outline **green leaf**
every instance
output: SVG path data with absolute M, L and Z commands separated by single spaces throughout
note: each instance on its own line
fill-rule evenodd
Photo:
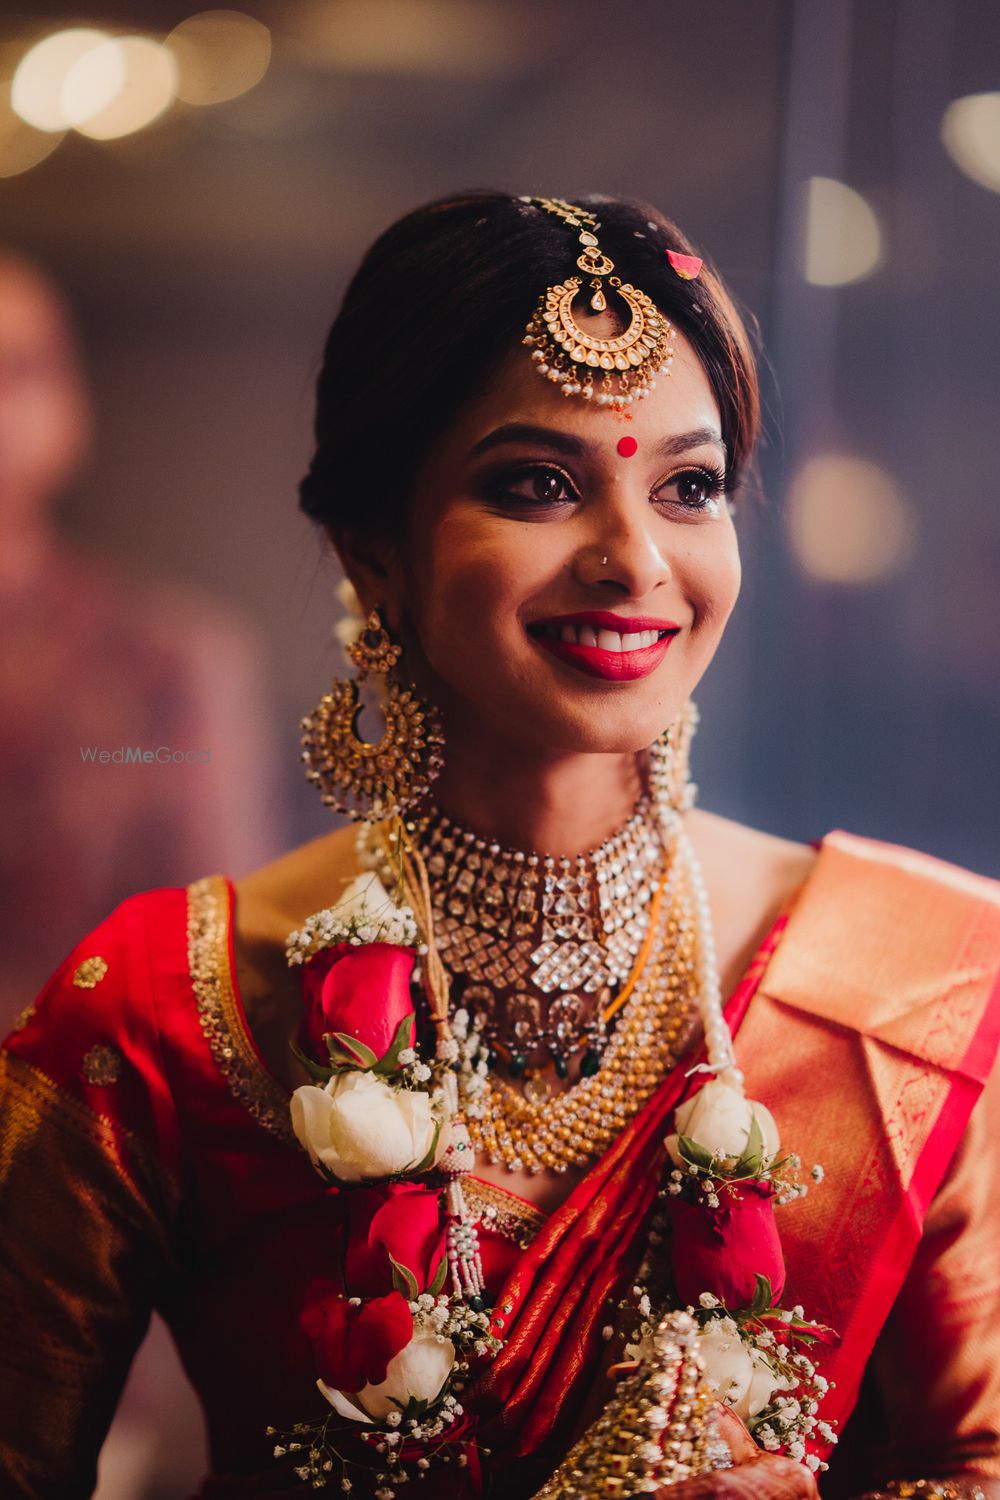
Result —
M 433 1166 L 441 1131 L 441 1121 L 436 1122 L 434 1134 L 428 1151 L 419 1163 L 407 1167 L 401 1175 L 404 1176 L 422 1173 L 428 1170 Z
M 740 1158 L 735 1170 L 738 1175 L 756 1175 L 763 1169 L 764 1145 L 763 1136 L 755 1114 L 752 1114 L 747 1143 Z
M 333 1058 L 335 1049 L 346 1056 L 352 1065 L 366 1071 L 374 1068 L 378 1060 L 373 1050 L 358 1039 L 347 1034 L 336 1032 L 324 1035 L 330 1053 Z
M 376 1074 L 385 1075 L 393 1073 L 399 1068 L 399 1053 L 411 1046 L 414 1028 L 414 1016 L 412 1012 L 402 1018 L 396 1030 L 392 1042 L 384 1055 L 375 1064 L 373 1070 Z
M 294 1044 L 290 1044 L 293 1054 L 313 1079 L 326 1083 L 333 1075 L 333 1070 L 315 1062 L 305 1054 Z
M 402 1294 L 409 1301 L 415 1300 L 419 1294 L 418 1282 L 412 1272 L 400 1263 L 388 1251 L 392 1269 L 392 1277 L 394 1288 Z
M 444 1287 L 448 1272 L 448 1262 L 447 1255 L 443 1253 L 438 1267 L 432 1280 L 428 1287 L 428 1292 L 432 1295 L 436 1297 L 441 1293 Z
M 772 1286 L 769 1278 L 757 1272 L 755 1277 L 756 1287 L 750 1310 L 754 1316 L 759 1316 L 769 1311 L 772 1305 L 773 1293 Z
M 709 1172 L 713 1170 L 713 1157 L 712 1153 L 692 1139 L 684 1136 L 678 1136 L 678 1149 L 681 1156 L 689 1165 L 693 1165 Z

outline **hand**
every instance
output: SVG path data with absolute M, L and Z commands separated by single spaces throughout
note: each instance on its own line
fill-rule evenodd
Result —
M 727 1442 L 733 1454 L 734 1467 L 707 1473 L 656 1492 L 660 1500 L 819 1500 L 815 1478 L 801 1463 L 784 1457 L 768 1454 L 759 1448 L 740 1419 L 728 1407 L 720 1406 L 717 1410 L 719 1435 Z

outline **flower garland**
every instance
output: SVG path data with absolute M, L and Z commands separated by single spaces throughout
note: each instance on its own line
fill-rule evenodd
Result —
M 296 1054 L 314 1081 L 295 1089 L 290 1106 L 294 1132 L 326 1186 L 348 1193 L 348 1241 L 344 1284 L 325 1282 L 307 1288 L 301 1322 L 315 1352 L 318 1388 L 332 1411 L 283 1433 L 269 1427 L 276 1458 L 291 1457 L 296 1475 L 318 1489 L 336 1480 L 345 1493 L 363 1479 L 382 1500 L 441 1461 L 466 1468 L 474 1492 L 481 1488 L 475 1418 L 460 1400 L 468 1377 L 503 1346 L 489 1313 L 475 1226 L 465 1211 L 460 1178 L 472 1169 L 474 1156 L 462 1112 L 473 1113 L 487 1084 L 487 1049 L 464 1009 L 445 1019 L 431 1011 L 438 1035 L 422 1034 L 410 987 L 436 960 L 413 911 L 391 898 L 375 873 L 355 879 L 338 905 L 315 915 L 287 938 L 286 960 L 302 969 L 304 1018 Z M 814 1450 L 837 1441 L 818 1411 L 827 1383 L 809 1356 L 810 1345 L 835 1339 L 833 1332 L 807 1320 L 801 1307 L 780 1308 L 785 1272 L 773 1209 L 805 1195 L 795 1154 L 781 1156 L 776 1125 L 767 1107 L 747 1099 L 722 1011 L 706 895 L 689 841 L 674 831 L 690 875 L 699 921 L 700 996 L 708 1061 L 691 1071 L 708 1078 L 675 1112 L 675 1131 L 666 1139 L 666 1174 L 631 1298 L 619 1304 L 624 1326 L 604 1330 L 624 1351 L 616 1371 L 634 1370 L 653 1355 L 652 1336 L 665 1310 L 686 1307 L 694 1318 L 711 1389 L 743 1419 L 762 1449 L 801 1460 L 814 1472 L 827 1467 Z
M 777 1128 L 767 1107 L 744 1096 L 742 1088 L 713 1077 L 674 1112 L 675 1132 L 666 1138 L 668 1169 L 631 1299 L 620 1305 L 640 1318 L 625 1347 L 626 1368 L 649 1356 L 651 1339 L 660 1315 L 670 1307 L 687 1307 L 699 1324 L 698 1346 L 715 1396 L 735 1411 L 763 1450 L 802 1461 L 814 1474 L 829 1468 L 814 1450 L 837 1444 L 835 1426 L 822 1420 L 818 1408 L 830 1385 L 810 1356 L 810 1346 L 837 1341 L 832 1329 L 806 1319 L 802 1306 L 780 1307 L 786 1272 L 773 1209 L 803 1199 L 809 1187 L 798 1179 L 802 1161 L 794 1152 L 782 1156 Z M 823 1168 L 816 1164 L 809 1173 L 814 1183 L 823 1181 Z

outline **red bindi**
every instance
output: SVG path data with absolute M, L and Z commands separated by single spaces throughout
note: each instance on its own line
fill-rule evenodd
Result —
M 620 456 L 625 457 L 631 457 L 636 453 L 638 445 L 636 439 L 630 435 L 626 435 L 619 439 L 617 445 L 617 451 Z

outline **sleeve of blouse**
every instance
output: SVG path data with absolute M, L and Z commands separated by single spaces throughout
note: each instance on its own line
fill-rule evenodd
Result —
M 1000 1477 L 1000 1071 L 995 1069 L 975 1108 L 959 1150 L 929 1210 L 917 1255 L 874 1352 L 872 1373 L 878 1386 L 885 1427 L 877 1458 L 877 1478 L 975 1474 Z
M 148 953 L 160 892 L 148 892 L 124 902 L 69 954 L 21 1017 L 0 1051 L 0 1424 L 0 1469 L 3 1495 L 73 1499 L 93 1494 L 97 1458 L 135 1352 L 148 1326 L 151 1309 L 164 1298 L 174 1263 L 177 1134 L 174 1107 L 160 1061 Z

